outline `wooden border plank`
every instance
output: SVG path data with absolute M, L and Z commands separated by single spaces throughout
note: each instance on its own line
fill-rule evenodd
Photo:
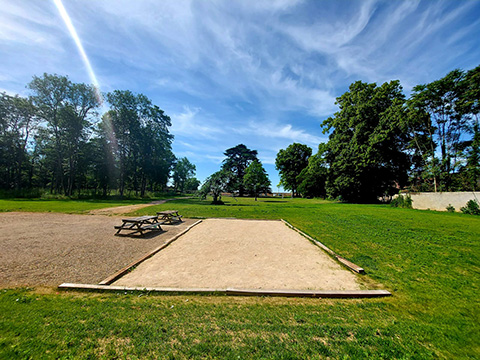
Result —
M 391 293 L 385 290 L 288 290 L 246 289 L 237 289 L 229 288 L 225 289 L 203 288 L 172 288 L 150 287 L 134 287 L 107 285 L 81 284 L 65 283 L 58 286 L 59 289 L 64 290 L 96 291 L 121 292 L 154 292 L 172 294 L 213 294 L 237 296 L 260 296 L 283 297 L 302 297 L 325 298 L 371 298 L 391 296 Z
M 322 243 L 319 241 L 306 234 L 302 231 L 298 229 L 285 220 L 281 219 L 282 222 L 293 230 L 297 232 L 309 240 L 316 245 L 321 248 L 334 257 L 341 263 L 353 271 L 358 273 L 361 274 L 365 274 L 365 273 L 364 269 L 342 257 L 337 254 Z

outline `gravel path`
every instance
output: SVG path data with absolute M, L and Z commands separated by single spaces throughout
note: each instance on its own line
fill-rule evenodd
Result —
M 39 213 L 12 212 L 0 214 L 0 287 L 34 286 L 39 285 L 56 286 L 64 282 L 89 283 L 95 284 L 154 249 L 195 221 L 188 219 L 180 225 L 163 225 L 164 232 L 153 232 L 143 238 L 123 237 L 114 236 L 115 231 L 113 227 L 121 224 L 121 217 L 113 216 L 76 215 L 50 213 Z

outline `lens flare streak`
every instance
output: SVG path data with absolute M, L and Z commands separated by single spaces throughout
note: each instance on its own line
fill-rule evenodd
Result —
M 103 98 L 100 92 L 100 87 L 88 57 L 84 49 L 81 41 L 72 22 L 70 17 L 67 12 L 61 0 L 53 0 L 53 1 L 59 12 L 70 34 L 76 45 L 84 63 L 87 69 L 89 76 L 94 87 L 97 98 L 100 103 L 103 103 Z

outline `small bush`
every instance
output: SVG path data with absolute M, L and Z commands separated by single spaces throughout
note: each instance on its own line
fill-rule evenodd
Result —
M 465 214 L 478 215 L 480 215 L 480 209 L 478 201 L 472 199 L 467 202 L 466 206 L 461 208 L 460 210 Z
M 455 207 L 453 207 L 450 203 L 446 208 L 446 210 L 450 213 L 454 213 L 455 211 Z
M 394 207 L 405 208 L 412 208 L 412 200 L 410 196 L 409 195 L 403 196 L 404 195 L 399 195 L 398 197 L 391 201 L 390 205 Z

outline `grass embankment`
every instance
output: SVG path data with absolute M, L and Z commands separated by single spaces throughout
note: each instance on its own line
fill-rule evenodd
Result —
M 117 199 L 105 200 L 98 199 L 92 200 L 81 200 L 59 199 L 0 199 L 0 212 L 11 212 L 15 211 L 32 212 L 47 212 L 74 213 L 78 214 L 87 213 L 92 210 L 128 205 L 149 203 L 156 199 L 135 199 L 121 200 Z
M 480 217 L 466 215 L 401 209 L 378 205 L 359 205 L 339 204 L 316 200 L 264 199 L 258 201 L 226 198 L 226 206 L 213 206 L 197 200 L 178 200 L 162 205 L 139 210 L 136 214 L 151 214 L 161 209 L 178 209 L 185 217 L 229 217 L 274 219 L 283 218 L 325 244 L 343 256 L 365 268 L 368 277 L 393 293 L 391 298 L 360 300 L 337 300 L 211 297 L 203 296 L 150 296 L 139 294 L 41 294 L 37 291 L 21 290 L 5 290 L 0 297 L 0 313 L 5 314 L 0 321 L 0 357 L 15 357 L 69 356 L 76 357 L 140 357 L 185 358 L 192 357 L 219 358 L 364 358 L 407 359 L 448 358 L 463 359 L 480 357 L 480 303 L 478 299 L 480 274 Z

